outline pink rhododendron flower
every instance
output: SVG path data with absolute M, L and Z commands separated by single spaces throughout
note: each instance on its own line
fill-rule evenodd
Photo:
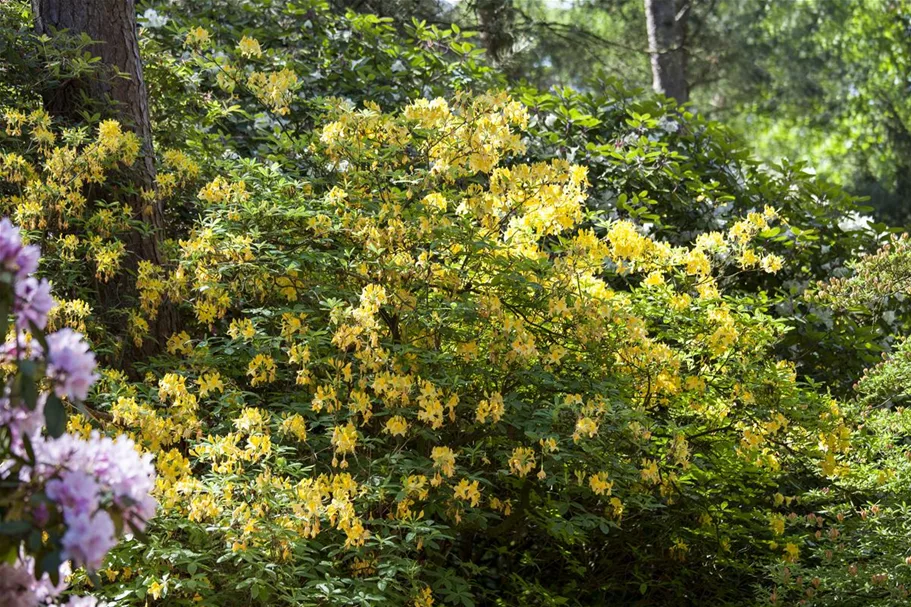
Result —
M 79 471 L 89 475 L 96 481 L 98 494 L 112 495 L 113 503 L 122 511 L 125 520 L 131 521 L 140 530 L 144 529 L 146 521 L 154 515 L 157 503 L 150 495 L 155 483 L 155 472 L 151 453 L 139 454 L 133 440 L 122 435 L 114 439 L 101 435 L 95 430 L 87 440 L 67 433 L 57 439 L 36 438 L 33 444 L 38 465 L 38 475 L 53 475 L 62 468 L 72 472 Z M 55 495 L 70 497 L 69 490 L 54 484 Z M 84 482 L 81 477 L 74 477 L 77 481 Z M 52 498 L 65 506 L 65 502 Z M 87 482 L 81 486 L 88 487 Z
M 87 397 L 89 389 L 99 376 L 94 372 L 96 365 L 95 356 L 81 334 L 69 328 L 64 328 L 47 336 L 48 351 L 48 362 L 47 373 L 55 382 L 54 392 L 60 397 L 66 396 L 82 400 Z
M 63 548 L 62 557 L 73 561 L 76 566 L 84 566 L 91 571 L 95 571 L 100 568 L 105 555 L 116 543 L 114 524 L 109 514 L 104 510 L 100 510 L 90 516 L 86 514 L 67 521 L 68 528 L 61 541 Z
M 40 393 L 34 410 L 30 410 L 23 406 L 12 404 L 8 398 L 0 398 L 0 425 L 9 429 L 12 436 L 12 442 L 11 449 L 16 453 L 21 455 L 21 440 L 23 435 L 33 436 L 38 433 L 44 422 L 44 408 L 46 400 L 46 395 Z
M 35 580 L 30 572 L 24 568 L 16 567 L 4 563 L 0 568 L 0 605 L 7 607 L 35 607 L 38 603 L 38 598 L 34 591 Z
M 46 493 L 49 498 L 57 503 L 62 507 L 64 518 L 66 522 L 79 517 L 92 514 L 99 506 L 99 485 L 93 475 L 81 470 L 64 471 L 60 478 L 49 481 L 46 487 Z
M 33 323 L 38 328 L 42 330 L 47 326 L 47 317 L 55 302 L 51 294 L 51 285 L 46 279 L 38 280 L 33 277 L 29 277 L 16 283 L 15 288 L 16 297 L 14 307 L 17 328 L 25 330 L 29 328 L 29 323 Z
M 20 232 L 6 217 L 0 220 L 0 267 L 16 274 L 16 278 L 23 278 L 37 269 L 41 249 L 34 245 L 23 245 Z
M 75 596 L 70 598 L 68 602 L 62 605 L 62 607 L 105 607 L 108 603 L 100 602 L 94 597 L 77 597 Z

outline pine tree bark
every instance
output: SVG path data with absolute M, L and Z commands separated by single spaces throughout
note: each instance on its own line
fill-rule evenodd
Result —
M 508 58 L 512 50 L 514 42 L 515 8 L 512 0 L 475 0 L 473 6 L 477 16 L 481 32 L 481 41 L 488 54 L 496 61 L 502 61 Z
M 689 93 L 686 77 L 686 54 L 685 50 L 687 7 L 683 7 L 675 0 L 645 0 L 649 49 L 653 78 L 653 87 L 656 92 L 676 100 L 678 104 L 686 103 Z
M 148 202 L 139 193 L 155 187 L 156 172 L 147 92 L 144 81 L 138 39 L 135 0 L 31 0 L 36 32 L 42 34 L 65 29 L 74 34 L 84 33 L 97 43 L 87 49 L 101 59 L 101 72 L 98 76 L 67 83 L 44 94 L 45 107 L 53 115 L 75 120 L 85 98 L 91 101 L 94 109 L 101 109 L 138 135 L 142 143 L 140 155 L 134 166 L 118 175 L 118 184 L 103 193 L 111 199 L 129 204 L 135 218 L 140 218 L 150 229 L 144 234 L 133 232 L 127 242 L 128 257 L 125 266 L 134 270 L 140 260 L 162 264 L 161 236 L 164 225 L 163 210 L 160 201 Z M 173 331 L 177 323 L 172 309 L 165 309 L 150 327 L 155 343 L 148 344 L 153 352 Z M 124 283 L 104 290 L 105 305 L 116 308 L 124 293 L 135 293 L 135 289 L 123 289 Z

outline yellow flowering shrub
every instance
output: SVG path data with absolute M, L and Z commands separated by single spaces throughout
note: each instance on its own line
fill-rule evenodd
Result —
M 189 322 L 167 342 L 171 358 L 157 362 L 145 382 L 111 381 L 113 421 L 159 455 L 160 530 L 186 529 L 197 565 L 169 570 L 170 600 L 191 600 L 196 592 L 228 603 L 245 596 L 279 605 L 322 600 L 322 590 L 294 579 L 321 579 L 305 562 L 344 571 L 394 604 L 449 604 L 443 579 L 459 579 L 460 593 L 476 603 L 523 594 L 520 582 L 488 590 L 471 571 L 494 572 L 493 555 L 509 552 L 509 572 L 536 581 L 533 562 L 554 562 L 561 580 L 581 579 L 613 561 L 596 546 L 636 546 L 638 558 L 660 560 L 678 572 L 712 557 L 723 570 L 742 549 L 770 563 L 797 560 L 800 553 L 781 549 L 786 507 L 772 498 L 799 462 L 821 467 L 847 444 L 837 440 L 843 421 L 824 400 L 799 389 L 792 368 L 768 355 L 782 325 L 726 295 L 715 266 L 731 258 L 747 272 L 776 272 L 781 261 L 757 256 L 750 246 L 757 233 L 780 219 L 771 209 L 683 247 L 651 238 L 631 220 L 608 220 L 585 211 L 587 170 L 566 161 L 520 163 L 528 117 L 523 106 L 502 93 L 416 101 L 395 114 L 337 103 L 312 139 L 310 153 L 324 160 L 326 173 L 307 183 L 292 183 L 273 166 L 230 167 L 200 187 L 199 220 L 179 243 L 167 267 L 141 266 L 137 279 L 146 296 L 132 314 L 149 322 L 167 301 L 180 306 Z M 217 587 L 268 569 L 274 580 L 206 595 L 195 580 Z M 154 551 L 135 571 L 159 580 L 166 554 Z M 334 576 L 333 593 L 350 587 L 344 576 Z
M 140 381 L 110 372 L 96 403 L 113 426 L 128 433 L 145 449 L 157 453 L 159 517 L 150 540 L 155 547 L 130 572 L 144 589 L 121 577 L 125 605 L 154 600 L 274 604 L 331 603 L 331 596 L 366 587 L 391 604 L 491 603 L 495 598 L 520 602 L 527 585 L 544 584 L 536 563 L 551 562 L 563 592 L 616 562 L 604 545 L 685 576 L 691 564 L 714 560 L 721 570 L 737 571 L 734 554 L 745 550 L 768 563 L 799 560 L 796 541 L 777 522 L 788 510 L 771 497 L 804 465 L 834 474 L 848 449 L 843 418 L 823 399 L 799 389 L 793 368 L 769 355 L 783 328 L 757 308 L 726 294 L 718 267 L 732 258 L 743 271 L 777 273 L 783 261 L 750 248 L 760 231 L 782 220 L 773 210 L 745 217 L 725 232 L 704 234 L 687 247 L 652 238 L 634 221 L 609 219 L 586 210 L 587 170 L 562 159 L 523 163 L 528 112 L 502 92 L 413 102 L 394 113 L 337 102 L 308 144 L 324 171 L 306 182 L 285 175 L 277 165 L 226 162 L 193 196 L 199 216 L 170 247 L 166 264 L 139 263 L 134 280 L 141 297 L 126 313 L 129 336 L 141 345 L 164 305 L 176 305 L 183 321 Z M 3 177 L 21 189 L 2 203 L 42 231 L 49 217 L 77 217 L 79 197 L 70 192 L 66 214 L 33 191 L 35 184 L 58 187 L 52 129 L 38 116 L 24 119 L 47 144 L 43 164 L 7 157 Z M 130 218 L 115 206 L 92 210 L 73 231 L 54 240 L 62 258 L 84 257 L 100 283 L 122 271 L 119 235 L 130 228 Z M 96 136 L 67 150 L 87 179 L 101 179 L 109 163 L 131 161 L 135 146 L 116 124 L 105 123 Z M 166 152 L 157 195 L 168 196 L 198 178 L 200 169 L 181 151 Z M 251 84 L 279 114 L 295 79 L 289 74 L 273 79 L 253 74 Z M 51 322 L 80 325 L 92 311 L 75 299 L 62 301 Z M 194 556 L 174 566 L 165 543 L 178 538 Z M 192 30 L 186 42 L 198 50 L 209 44 L 206 32 Z M 247 39 L 239 52 L 256 60 L 258 47 Z M 486 575 L 501 579 L 495 591 L 477 580 Z M 316 583 L 331 570 L 329 587 Z M 127 543 L 112 559 L 126 559 Z

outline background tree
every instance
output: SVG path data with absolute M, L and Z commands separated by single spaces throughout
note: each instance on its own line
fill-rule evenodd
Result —
M 500 69 L 514 81 L 526 81 L 539 87 L 564 86 L 597 91 L 599 77 L 615 76 L 631 87 L 651 87 L 680 101 L 688 100 L 699 112 L 733 126 L 762 158 L 775 162 L 785 158 L 807 162 L 822 176 L 858 195 L 869 196 L 876 218 L 903 223 L 909 216 L 911 137 L 911 112 L 907 100 L 911 4 L 906 0 L 829 0 L 777 3 L 764 0 L 693 0 L 684 3 L 671 0 L 515 0 L 511 2 L 442 4 L 436 14 L 410 12 L 391 0 L 372 0 L 399 23 L 408 23 L 412 15 L 480 30 Z M 659 48 L 674 52 L 649 52 Z
M 685 47 L 687 15 L 690 9 L 690 2 L 679 3 L 674 0 L 645 0 L 645 7 L 649 49 L 653 78 L 653 87 L 655 91 L 674 99 L 681 104 L 688 100 L 688 87 L 686 77 L 686 51 Z
M 31 0 L 36 32 L 46 35 L 65 30 L 72 34 L 85 35 L 94 42 L 86 50 L 100 59 L 100 70 L 86 77 L 65 82 L 44 92 L 44 105 L 51 114 L 70 120 L 99 110 L 118 120 L 139 137 L 141 147 L 138 161 L 123 173 L 116 186 L 92 193 L 97 197 L 115 199 L 129 205 L 134 218 L 141 219 L 146 229 L 133 231 L 126 246 L 131 256 L 127 258 L 128 267 L 134 268 L 140 259 L 160 264 L 163 258 L 160 250 L 164 219 L 162 205 L 156 197 L 142 195 L 155 190 L 156 168 L 151 129 L 148 96 L 144 80 L 137 33 L 137 14 L 134 0 Z M 152 348 L 156 342 L 162 343 L 174 329 L 175 319 L 167 309 L 156 320 L 154 333 L 158 340 L 147 342 Z M 108 305 L 120 306 L 123 285 L 119 283 L 112 288 L 104 289 Z

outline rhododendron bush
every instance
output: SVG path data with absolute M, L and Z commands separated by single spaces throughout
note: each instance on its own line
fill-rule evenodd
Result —
M 5 218 L 0 221 L 0 282 L 0 319 L 12 334 L 3 347 L 2 357 L 6 375 L 0 407 L 0 515 L 0 555 L 0 603 L 14 607 L 30 607 L 51 602 L 66 588 L 63 578 L 74 565 L 95 573 L 121 533 L 143 531 L 156 506 L 150 494 L 154 475 L 150 454 L 140 455 L 133 440 L 121 436 L 113 440 L 93 431 L 84 436 L 64 433 L 65 415 L 62 399 L 79 404 L 97 378 L 95 357 L 80 334 L 67 327 L 45 335 L 49 312 L 55 305 L 48 280 L 35 278 L 40 253 L 36 245 L 24 244 L 19 230 Z M 71 597 L 66 604 L 72 607 L 94 605 L 94 598 Z
M 666 105 L 621 94 L 502 92 L 461 32 L 417 24 L 403 36 L 374 16 L 334 14 L 317 1 L 303 6 L 255 0 L 259 10 L 215 24 L 160 7 L 145 11 L 143 36 L 157 147 L 155 184 L 137 193 L 145 203 L 166 205 L 161 264 L 132 257 L 128 242 L 149 227 L 125 204 L 120 182 L 140 156 L 141 144 L 129 127 L 105 115 L 54 119 L 26 95 L 1 95 L 0 212 L 13 219 L 0 224 L 0 321 L 4 323 L 0 529 L 0 604 L 154 605 L 448 605 L 903 604 L 910 583 L 903 499 L 911 471 L 902 391 L 906 342 L 859 381 L 853 372 L 894 340 L 881 326 L 899 327 L 907 311 L 867 320 L 870 291 L 894 304 L 907 242 L 846 268 L 845 258 L 876 243 L 867 231 L 835 228 L 851 199 L 788 168 L 763 170 L 732 146 L 716 125 Z M 156 343 L 155 323 L 166 314 L 178 319 L 175 330 Z M 850 273 L 808 297 L 811 280 Z M 220 3 L 200 0 L 193 9 L 214 19 Z
M 846 427 L 835 403 L 799 388 L 792 367 L 767 355 L 783 326 L 756 308 L 725 297 L 714 277 L 728 263 L 755 272 L 778 272 L 782 259 L 754 248 L 761 231 L 784 222 L 771 206 L 748 215 L 726 232 L 708 233 L 689 248 L 649 239 L 630 221 L 613 221 L 585 210 L 586 169 L 562 160 L 529 164 L 509 162 L 524 149 L 525 107 L 501 94 L 415 102 L 394 114 L 339 103 L 313 138 L 311 152 L 323 160 L 324 173 L 310 181 L 294 180 L 260 163 L 228 163 L 198 194 L 199 219 L 167 267 L 139 267 L 140 307 L 130 313 L 133 328 L 153 319 L 165 301 L 184 306 L 190 322 L 167 342 L 169 357 L 153 362 L 141 384 L 109 372 L 95 400 L 111 421 L 156 458 L 160 530 L 141 564 L 131 561 L 136 539 L 117 549 L 105 572 L 119 601 L 232 602 L 247 600 L 293 604 L 355 594 L 396 603 L 524 601 L 542 589 L 576 593 L 583 604 L 639 592 L 640 582 L 603 570 L 616 557 L 615 546 L 637 541 L 643 562 L 656 561 L 685 581 L 692 562 L 714 562 L 719 576 L 743 576 L 735 555 L 744 550 L 769 563 L 798 559 L 799 543 L 782 522 L 795 496 L 781 493 L 793 475 L 824 469 L 845 445 Z M 674 597 L 682 590 L 656 581 L 655 594 Z M 597 586 L 585 581 L 600 570 Z

